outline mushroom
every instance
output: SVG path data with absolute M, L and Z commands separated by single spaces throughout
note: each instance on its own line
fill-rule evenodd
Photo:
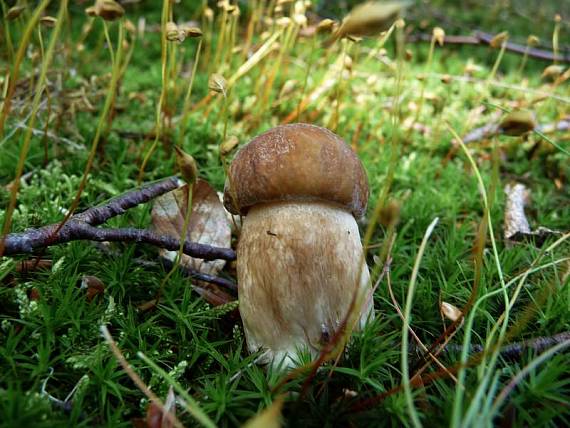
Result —
M 361 328 L 373 314 L 369 273 L 365 260 L 356 219 L 365 213 L 369 193 L 366 173 L 358 157 L 341 138 L 325 128 L 307 124 L 292 124 L 276 127 L 258 136 L 238 151 L 229 169 L 224 192 L 224 204 L 231 213 L 245 216 L 237 249 L 237 271 L 239 291 L 239 309 L 243 322 L 249 352 L 263 351 L 260 362 L 286 367 L 294 366 L 298 360 L 298 353 L 309 351 L 312 357 L 316 357 L 324 345 L 332 339 L 356 301 L 360 313 L 355 328 Z

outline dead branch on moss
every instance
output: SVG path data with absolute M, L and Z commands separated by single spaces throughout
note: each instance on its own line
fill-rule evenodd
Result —
M 173 190 L 181 186 L 179 181 L 175 176 L 166 179 L 126 193 L 113 199 L 107 203 L 87 210 L 71 217 L 63 227 L 58 223 L 35 229 L 29 229 L 20 233 L 12 233 L 2 237 L 0 248 L 5 248 L 1 255 L 8 256 L 19 254 L 31 254 L 39 250 L 52 246 L 79 240 L 87 240 L 101 242 L 130 242 L 143 243 L 173 251 L 179 250 L 180 240 L 172 237 L 158 234 L 150 230 L 130 228 L 107 229 L 97 227 L 112 218 L 123 214 L 128 210 Z M 206 260 L 222 259 L 227 260 L 235 260 L 236 256 L 234 251 L 229 248 L 220 248 L 194 242 L 185 241 L 183 245 L 183 252 L 189 256 Z
M 520 359 L 524 354 L 530 351 L 537 353 L 542 352 L 551 347 L 564 342 L 570 339 L 570 331 L 566 331 L 552 336 L 538 337 L 518 342 L 514 342 L 503 346 L 499 349 L 499 353 L 502 358 L 512 360 Z M 454 344 L 448 344 L 439 350 L 442 352 L 449 353 L 462 352 L 462 345 Z M 469 346 L 469 354 L 481 354 L 485 352 L 485 345 L 475 344 Z M 410 348 L 412 353 L 423 354 L 422 348 L 418 345 L 414 345 Z
M 499 123 L 491 123 L 472 130 L 463 138 L 463 143 L 471 143 L 491 138 L 491 137 L 504 134 Z M 535 129 L 541 133 L 546 134 L 557 132 L 562 132 L 570 130 L 570 116 L 555 123 L 551 123 L 542 125 L 538 125 Z
M 527 52 L 528 57 L 549 62 L 570 63 L 570 55 L 565 55 L 559 54 L 555 56 L 552 51 L 531 47 L 521 44 L 511 42 L 507 42 L 505 46 L 505 51 L 523 55 Z M 472 35 L 445 35 L 445 44 L 450 45 L 462 45 L 485 46 L 489 46 L 496 35 L 482 32 L 476 32 Z M 412 34 L 407 37 L 406 41 L 411 43 L 416 42 L 431 42 L 433 35 L 421 33 L 419 34 Z
M 187 267 L 183 265 L 179 265 L 178 268 L 183 274 L 183 275 L 196 280 L 202 281 L 222 287 L 234 293 L 237 293 L 237 284 L 231 280 L 206 273 Z M 160 261 L 149 260 L 138 257 L 132 260 L 133 263 L 141 267 L 155 269 L 158 267 L 162 266 L 166 269 L 171 269 L 173 265 L 173 261 L 166 258 L 160 258 Z M 101 243 L 95 243 L 95 246 L 102 252 L 109 256 L 115 257 L 119 256 L 119 252 L 110 249 L 108 245 Z
M 534 338 L 521 342 L 516 342 L 503 346 L 499 351 L 500 355 L 506 359 L 516 360 L 529 351 L 537 352 L 539 353 L 554 346 L 570 340 L 570 331 L 566 331 L 552 336 Z M 403 390 L 403 384 L 400 384 L 387 391 L 355 403 L 350 410 L 355 413 L 364 411 L 376 406 L 386 398 Z M 441 379 L 447 376 L 447 372 L 458 373 L 459 365 L 452 367 L 448 367 L 446 371 L 441 370 L 437 372 L 428 374 L 424 379 L 420 377 L 411 379 L 410 383 L 412 387 L 424 387 L 430 384 L 436 380 Z M 469 348 L 470 353 L 474 354 L 475 358 L 482 355 L 486 352 L 484 346 L 480 345 L 471 345 Z M 462 352 L 462 346 L 455 344 L 449 344 L 443 347 L 443 351 L 450 352 Z M 420 347 L 415 345 L 408 350 L 421 355 L 423 352 Z M 423 354 L 420 358 L 421 361 L 427 361 Z M 564 349 L 559 352 L 566 352 L 568 349 Z

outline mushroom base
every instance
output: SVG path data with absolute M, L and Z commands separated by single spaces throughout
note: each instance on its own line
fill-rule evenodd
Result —
M 373 309 L 368 268 L 365 262 L 357 223 L 350 213 L 333 204 L 312 202 L 275 202 L 252 207 L 244 220 L 237 252 L 237 270 L 239 289 L 239 307 L 250 352 L 263 350 L 261 361 L 286 368 L 297 364 L 298 352 L 309 352 L 314 359 L 321 350 L 334 336 L 338 328 L 346 317 L 358 289 L 361 316 L 355 328 L 360 329 L 367 320 L 373 316 Z

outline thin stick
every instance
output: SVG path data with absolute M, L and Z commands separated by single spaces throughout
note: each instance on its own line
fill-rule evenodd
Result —
M 498 352 L 503 359 L 515 360 L 519 358 L 528 351 L 542 352 L 557 344 L 570 340 L 570 331 L 566 331 L 552 336 L 543 336 L 517 342 L 510 343 L 501 347 Z M 463 346 L 459 344 L 449 344 L 440 347 L 440 352 L 451 353 L 462 351 Z M 471 355 L 480 354 L 485 352 L 485 346 L 480 344 L 470 344 L 468 350 Z M 421 351 L 420 346 L 412 346 L 409 352 Z
M 36 229 L 31 229 L 25 232 L 8 234 L 5 238 L 5 256 L 20 254 L 31 254 L 38 250 L 55 245 L 81 240 L 87 240 L 101 242 L 127 242 L 144 243 L 172 251 L 178 250 L 181 244 L 179 239 L 169 236 L 160 235 L 151 230 L 130 228 L 107 229 L 94 227 L 83 222 L 70 220 L 63 228 L 56 232 L 59 224 L 55 224 Z M 206 260 L 235 260 L 236 256 L 232 249 L 212 246 L 184 240 L 183 247 L 183 253 L 189 256 Z
M 135 190 L 130 191 L 119 196 L 102 205 L 90 208 L 83 212 L 75 215 L 72 219 L 81 221 L 87 223 L 92 226 L 97 226 L 116 216 L 124 214 L 128 210 L 178 188 L 182 184 L 177 177 L 173 176 L 147 185 Z
M 570 63 L 570 55 L 554 54 L 550 51 L 542 49 L 528 47 L 525 45 L 509 42 L 507 42 L 504 49 L 509 52 L 524 55 L 528 57 L 549 62 Z M 496 35 L 481 32 L 477 32 L 473 35 L 445 36 L 445 45 L 459 45 L 488 46 L 490 42 Z M 418 42 L 431 42 L 431 34 L 420 34 L 413 34 L 407 37 L 406 41 L 411 43 Z

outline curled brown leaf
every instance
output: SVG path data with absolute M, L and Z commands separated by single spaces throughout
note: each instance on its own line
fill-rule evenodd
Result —
M 216 192 L 206 181 L 198 179 L 193 187 L 192 196 L 192 211 L 189 221 L 186 237 L 189 241 L 220 247 L 230 247 L 231 241 L 231 232 L 224 208 Z M 157 233 L 180 238 L 188 205 L 188 184 L 155 199 L 151 213 L 153 227 Z M 180 262 L 184 266 L 207 274 L 216 275 L 226 263 L 222 260 L 206 261 L 183 255 Z M 176 252 L 161 250 L 161 256 L 172 260 L 177 256 Z

